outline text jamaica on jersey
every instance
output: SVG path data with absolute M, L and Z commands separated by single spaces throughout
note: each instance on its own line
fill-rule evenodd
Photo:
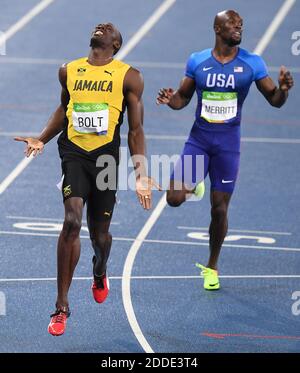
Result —
M 112 92 L 113 87 L 113 83 L 112 81 L 104 80 L 97 81 L 89 80 L 76 80 L 74 86 L 73 91 L 97 91 L 108 92 Z

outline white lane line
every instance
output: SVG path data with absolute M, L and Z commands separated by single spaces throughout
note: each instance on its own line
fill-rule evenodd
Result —
M 132 329 L 134 333 L 145 352 L 150 353 L 154 352 L 149 344 L 145 338 L 140 328 L 135 315 L 131 299 L 131 294 L 130 290 L 131 282 L 131 275 L 134 262 L 137 254 L 142 244 L 163 210 L 166 205 L 166 194 L 164 193 L 160 200 L 136 238 L 131 246 L 126 259 L 123 270 L 122 291 L 123 302 L 126 313 Z
M 286 68 L 292 73 L 300 73 L 300 68 L 298 67 L 293 67 L 291 66 Z M 273 72 L 279 72 L 280 68 L 280 66 L 268 66 L 268 71 Z
M 300 275 L 219 275 L 220 278 L 231 279 L 239 279 L 243 278 L 247 279 L 256 278 L 300 278 Z M 198 276 L 186 276 L 182 275 L 180 276 L 132 276 L 132 279 L 138 279 L 136 280 L 143 279 L 191 279 L 195 279 L 202 278 L 204 277 L 200 275 Z M 114 279 L 118 279 L 117 277 Z
M 69 60 L 68 58 L 62 59 L 51 59 L 37 58 L 33 58 L 13 57 L 3 56 L 0 60 L 0 64 L 26 64 L 35 65 L 33 64 L 42 65 L 54 65 L 59 66 Z M 185 69 L 186 64 L 181 62 L 160 62 L 138 61 L 126 61 L 125 62 L 132 66 L 144 68 L 160 69 Z M 300 68 L 295 66 L 287 66 L 288 70 L 292 73 L 300 73 Z M 281 66 L 271 66 L 267 66 L 269 72 L 279 72 Z
M 0 196 L 9 186 L 18 176 L 30 163 L 34 158 L 35 157 L 31 156 L 30 157 L 22 159 L 22 160 L 6 178 L 1 182 L 0 187 Z
M 69 60 L 67 59 L 54 59 L 34 58 L 13 57 L 9 57 L 5 56 L 0 58 L 0 64 L 25 64 L 36 65 L 34 64 L 41 65 L 55 65 L 59 66 Z
M 63 222 L 64 220 L 65 219 L 56 218 L 52 218 L 38 217 L 20 216 L 13 216 L 9 215 L 5 217 L 8 219 L 15 220 L 13 219 L 20 220 L 38 221 L 60 222 Z
M 59 218 L 53 218 L 39 217 L 21 216 L 17 216 L 7 215 L 6 218 L 12 220 L 23 220 L 48 222 L 63 222 L 64 220 L 65 219 Z M 233 232 L 245 233 L 264 234 L 285 235 L 292 235 L 292 233 L 286 232 L 271 231 L 253 230 L 230 229 L 229 229 L 227 230 Z M 181 226 L 177 226 L 178 229 L 187 230 L 208 230 L 208 227 L 201 227 Z M 118 222 L 113 222 L 110 224 L 120 225 L 120 223 Z M 83 219 L 82 222 L 86 223 L 86 220 Z
M 18 21 L 9 28 L 8 30 L 1 34 L 0 39 L 0 47 L 5 43 L 14 35 L 19 31 L 25 26 L 35 17 L 51 4 L 54 0 L 43 0 L 35 6 Z
M 17 216 L 7 215 L 6 218 L 10 220 L 23 220 L 47 222 L 63 222 L 64 220 L 65 219 L 59 218 L 53 218 L 39 217 L 21 216 Z M 248 233 L 260 234 L 260 233 L 264 234 L 285 235 L 291 236 L 292 234 L 293 233 L 285 232 L 272 231 L 252 230 L 230 229 L 228 229 L 229 232 Z M 178 229 L 183 230 L 203 230 L 208 231 L 209 227 L 203 227 L 181 226 L 177 226 Z M 117 225 L 121 225 L 120 224 L 119 222 L 111 222 L 111 224 Z M 83 219 L 82 222 L 86 224 L 86 220 Z
M 300 138 L 272 138 L 250 137 L 242 137 L 241 140 L 244 143 L 262 143 L 283 144 L 300 144 Z M 145 136 L 147 140 L 173 141 L 185 141 L 188 137 L 185 135 L 164 135 L 150 134 L 146 134 Z M 39 136 L 39 132 L 14 132 L 0 131 L 0 137 L 14 137 L 18 136 L 29 137 L 35 137 Z M 123 134 L 122 133 L 121 138 L 123 139 L 127 139 L 127 135 Z
M 262 143 L 283 144 L 300 144 L 300 139 L 298 138 L 272 138 L 250 137 L 242 137 L 240 142 L 247 143 Z M 162 135 L 150 134 L 146 134 L 146 139 L 149 140 L 175 141 L 186 141 L 187 137 L 186 135 Z M 127 139 L 127 135 L 121 135 L 122 140 L 123 139 Z M 0 135 L 1 137 L 1 133 L 0 131 Z
M 131 65 L 132 66 L 144 68 L 161 69 L 180 69 L 184 70 L 187 64 L 183 63 L 165 62 L 157 62 L 137 61 L 128 61 L 127 63 Z M 292 73 L 300 73 L 300 68 L 295 66 L 287 66 L 287 69 Z M 269 66 L 268 64 L 267 68 L 269 72 L 279 72 L 280 68 L 280 66 Z
M 267 138 L 249 137 L 242 137 L 241 140 L 242 142 L 251 143 L 251 142 L 256 143 L 270 143 L 277 144 L 275 143 L 282 144 L 300 144 L 300 139 L 284 138 Z
M 35 137 L 39 136 L 40 133 L 38 132 L 9 132 L 5 131 L 1 132 L 0 130 L 0 137 L 14 137 L 18 136 L 27 137 Z
M 27 13 L 17 22 L 13 25 L 5 32 L 0 36 L 0 46 L 7 42 L 8 40 L 25 26 L 35 17 L 51 4 L 55 0 L 44 0 L 39 3 Z M 5 179 L 1 182 L 0 187 L 0 196 L 9 186 L 18 176 L 30 163 L 33 159 L 33 156 L 28 158 L 24 158 Z
M 256 249 L 261 250 L 265 250 L 270 251 L 268 250 L 283 251 L 300 252 L 300 248 L 281 247 L 271 246 L 248 245 L 223 243 L 222 247 L 235 248 Z M 147 239 L 143 241 L 149 243 L 170 244 L 178 245 L 195 246 L 204 246 L 209 247 L 209 245 L 208 241 L 206 242 L 197 242 L 185 241 L 165 240 L 161 240 Z
M 128 61 L 127 63 L 133 66 L 145 68 L 160 69 L 185 69 L 186 65 L 185 63 L 164 62 L 157 62 L 137 61 Z M 295 66 L 287 66 L 287 69 L 292 73 L 300 73 L 300 68 Z M 280 68 L 280 66 L 272 66 L 268 65 L 267 68 L 269 72 L 279 72 Z
M 130 285 L 132 268 L 137 253 L 142 243 L 141 240 L 145 239 L 147 235 L 158 218 L 166 203 L 165 194 L 159 202 L 135 240 L 130 249 L 126 258 L 123 270 L 122 287 L 122 296 L 124 308 L 131 328 L 142 348 L 148 353 L 153 353 L 153 350 L 144 336 L 136 318 L 131 299 Z M 118 53 L 117 58 L 123 59 L 141 39 L 159 20 L 164 15 L 171 6 L 175 4 L 176 0 L 165 0 L 150 17 L 133 38 L 128 43 L 126 47 Z
M 116 58 L 119 59 L 124 59 L 128 54 L 140 41 L 149 31 L 159 20 L 174 4 L 177 0 L 165 0 L 155 11 L 148 19 L 128 42 L 125 47 L 121 49 L 119 53 L 117 53 Z
M 139 242 L 140 244 L 147 243 L 154 243 L 168 245 L 194 246 L 199 246 L 210 247 L 208 242 L 189 241 L 169 240 L 147 239 L 141 239 L 140 237 L 134 238 L 124 237 L 120 237 L 114 236 L 113 239 L 114 241 L 135 242 Z M 272 250 L 277 251 L 296 252 L 300 252 L 300 248 L 287 247 L 269 246 L 248 245 L 224 243 L 222 246 L 230 248 L 239 248 L 250 249 L 265 250 L 269 251 Z M 0 231 L 0 235 L 18 235 L 22 236 L 43 237 L 58 237 L 60 233 L 45 233 L 29 232 L 7 231 Z M 80 238 L 83 239 L 90 239 L 90 237 L 81 235 Z
M 38 237 L 55 237 L 55 238 L 59 237 L 59 232 L 57 233 L 44 233 L 21 231 L 0 231 L 0 235 L 14 235 Z M 116 241 L 125 241 L 132 242 L 136 239 L 132 238 L 120 237 L 114 237 L 112 238 Z M 89 238 L 91 237 L 87 236 L 80 235 L 80 238 L 83 239 L 91 239 Z
M 133 66 L 144 68 L 161 69 L 180 69 L 184 70 L 187 64 L 183 63 L 165 62 L 157 62 L 137 61 L 128 61 L 127 63 Z M 287 66 L 287 69 L 292 73 L 300 73 L 300 68 L 295 66 Z M 272 66 L 268 65 L 267 68 L 269 72 L 279 72 L 280 68 L 280 66 Z M 4 61 L 2 60 L 2 62 L 6 62 Z
M 296 278 L 300 278 L 300 275 L 219 275 L 220 278 L 227 279 L 279 279 Z M 201 276 L 187 276 L 181 275 L 183 276 L 132 276 L 131 279 L 136 280 L 167 280 L 172 279 L 170 280 L 187 279 L 198 279 L 203 277 Z M 1 278 L 0 283 L 11 282 L 36 282 L 57 281 L 56 277 L 45 277 L 43 278 Z M 93 278 L 88 276 L 86 277 L 73 277 L 73 280 L 78 281 L 89 281 Z M 109 276 L 109 280 L 122 280 L 122 276 Z
M 281 7 L 274 18 L 263 36 L 260 40 L 254 51 L 254 53 L 261 55 L 264 51 L 270 42 L 276 32 L 292 7 L 295 3 L 295 0 L 286 0 Z
M 228 229 L 228 231 L 234 232 L 245 233 L 252 233 L 261 234 L 259 233 L 265 234 L 284 235 L 292 235 L 292 233 L 286 232 L 281 232 L 267 231 L 249 230 L 232 229 Z M 181 226 L 177 226 L 178 229 L 187 230 L 203 230 L 208 231 L 209 228 L 207 227 L 199 227 Z

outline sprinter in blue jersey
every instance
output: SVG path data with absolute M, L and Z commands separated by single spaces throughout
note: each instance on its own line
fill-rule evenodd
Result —
M 182 204 L 193 192 L 197 195 L 203 194 L 204 190 L 203 178 L 209 174 L 211 183 L 211 223 L 209 229 L 210 256 L 206 267 L 200 264 L 196 265 L 201 268 L 204 279 L 204 289 L 209 290 L 216 290 L 220 288 L 217 267 L 218 258 L 228 227 L 227 213 L 230 199 L 234 189 L 238 174 L 240 153 L 240 126 L 242 105 L 254 80 L 258 89 L 272 106 L 280 108 L 287 99 L 289 90 L 293 85 L 293 79 L 289 71 L 283 65 L 279 71 L 278 88 L 268 74 L 266 66 L 261 57 L 238 47 L 241 42 L 243 26 L 243 20 L 236 11 L 228 10 L 217 14 L 214 21 L 214 29 L 216 38 L 215 47 L 192 54 L 187 63 L 185 76 L 176 91 L 170 88 L 164 88 L 159 91 L 157 99 L 157 104 L 166 104 L 171 108 L 177 110 L 187 106 L 196 90 L 198 98 L 195 120 L 190 135 L 185 144 L 180 161 L 176 164 L 170 182 L 170 187 L 167 193 L 167 201 L 170 206 L 176 207 Z M 204 173 L 201 179 L 197 179 L 196 158 L 198 154 L 204 157 Z M 185 165 L 183 159 L 186 155 L 192 158 L 190 177 L 186 179 L 187 174 L 183 169 Z

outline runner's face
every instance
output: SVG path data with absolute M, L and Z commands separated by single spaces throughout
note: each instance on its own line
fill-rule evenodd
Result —
M 118 32 L 114 25 L 110 23 L 104 23 L 106 24 L 101 24 L 97 25 L 92 33 L 91 38 L 91 46 L 93 47 L 112 46 L 117 39 L 118 41 Z
M 236 13 L 231 13 L 233 14 L 229 14 L 227 20 L 225 20 L 221 27 L 220 31 L 220 35 L 223 40 L 227 45 L 232 46 L 238 45 L 240 44 L 242 39 L 243 25 L 243 19 Z

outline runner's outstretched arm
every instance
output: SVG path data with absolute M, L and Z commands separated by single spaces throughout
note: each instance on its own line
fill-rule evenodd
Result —
M 35 138 L 29 137 L 16 137 L 15 140 L 18 141 L 24 141 L 27 145 L 25 151 L 26 156 L 29 157 L 33 153 L 34 156 L 42 153 L 45 144 L 62 131 L 65 122 L 67 106 L 69 101 L 69 94 L 67 88 L 67 70 L 66 64 L 59 68 L 59 80 L 61 84 L 62 88 L 61 95 L 61 103 L 56 110 L 51 116 L 48 121 L 46 126 L 39 137 Z
M 256 81 L 256 85 L 258 89 L 272 106 L 280 108 L 286 101 L 288 97 L 288 92 L 293 86 L 293 78 L 289 71 L 283 66 L 281 66 L 278 79 L 279 87 L 277 87 L 273 81 L 269 76 L 263 79 Z
M 181 82 L 179 88 L 175 91 L 171 88 L 163 88 L 159 90 L 158 95 L 156 101 L 157 104 L 167 104 L 171 108 L 175 110 L 179 110 L 188 105 L 195 91 L 195 82 L 192 78 L 184 77 Z
M 145 139 L 143 127 L 143 118 L 144 110 L 142 98 L 144 85 L 142 76 L 137 69 L 130 68 L 125 76 L 124 85 L 124 95 L 127 108 L 129 129 L 128 136 L 128 144 L 134 167 L 136 174 L 136 192 L 141 205 L 146 209 L 151 209 L 152 194 L 151 190 L 153 186 L 160 190 L 161 190 L 160 186 L 152 179 L 148 177 L 145 162 L 145 154 L 146 152 Z

